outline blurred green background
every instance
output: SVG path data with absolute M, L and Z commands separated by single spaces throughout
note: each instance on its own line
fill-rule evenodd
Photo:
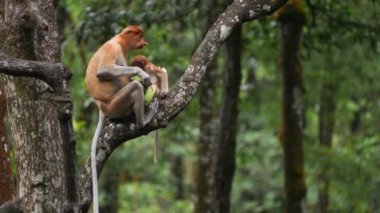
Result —
M 329 179 L 330 212 L 379 212 L 380 206 L 380 140 L 379 136 L 380 124 L 380 84 L 376 83 L 380 76 L 380 29 L 380 4 L 376 1 L 366 0 L 333 1 L 329 0 L 309 1 L 305 3 L 307 22 L 303 31 L 302 60 L 306 90 L 305 94 L 304 165 L 307 188 L 306 208 L 311 212 L 316 212 L 318 207 L 319 176 L 323 170 Z M 146 54 L 153 63 L 168 69 L 171 86 L 182 75 L 207 28 L 205 1 L 193 0 L 144 1 L 84 0 L 60 0 L 57 12 L 62 33 L 63 62 L 74 74 L 71 84 L 74 101 L 74 121 L 77 143 L 78 168 L 81 168 L 90 150 L 90 142 L 96 126 L 97 110 L 89 98 L 84 82 L 86 64 L 96 49 L 127 25 L 136 24 L 143 28 L 149 45 L 143 49 L 129 55 L 128 62 L 135 54 Z M 278 29 L 275 19 L 270 16 L 243 25 L 242 67 L 243 79 L 240 94 L 236 160 L 237 164 L 231 198 L 232 212 L 282 212 L 283 176 L 282 152 L 278 137 L 281 108 L 281 77 L 279 69 L 279 44 Z M 100 206 L 108 212 L 139 212 L 143 213 L 166 212 L 194 212 L 196 148 L 199 135 L 199 98 L 195 97 L 188 107 L 164 129 L 159 130 L 161 143 L 159 164 L 153 164 L 153 134 L 127 142 L 116 150 L 105 166 L 100 179 Z M 334 116 L 335 126 L 331 148 L 320 146 L 318 125 L 322 86 L 327 84 L 334 86 L 331 93 L 336 109 Z M 216 79 L 216 105 L 220 106 L 224 68 L 223 47 L 217 59 L 218 69 Z M 225 8 L 226 2 L 220 2 L 220 8 Z

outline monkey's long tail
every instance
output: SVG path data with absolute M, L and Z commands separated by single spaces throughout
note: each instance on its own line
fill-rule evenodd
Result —
M 92 178 L 93 198 L 93 211 L 94 213 L 98 213 L 99 212 L 98 195 L 98 183 L 97 176 L 96 157 L 96 151 L 97 143 L 101 130 L 102 129 L 105 116 L 101 110 L 99 110 L 99 114 L 98 123 L 92 142 L 91 149 L 91 164 Z

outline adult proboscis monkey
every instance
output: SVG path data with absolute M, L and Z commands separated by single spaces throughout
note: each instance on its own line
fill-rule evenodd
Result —
M 143 128 L 152 118 L 157 106 L 150 106 L 148 113 L 145 113 L 144 102 L 144 86 L 150 85 L 150 76 L 140 68 L 128 66 L 125 59 L 125 55 L 130 51 L 143 48 L 147 43 L 144 39 L 144 33 L 142 29 L 137 26 L 128 26 L 120 33 L 115 36 L 100 47 L 91 58 L 88 64 L 86 72 L 86 84 L 90 95 L 94 100 L 99 109 L 99 116 L 98 125 L 92 141 L 91 152 L 91 164 L 93 192 L 93 212 L 98 213 L 98 190 L 96 160 L 96 148 L 101 129 L 102 129 L 105 117 L 113 119 L 122 118 L 134 112 L 136 118 L 135 129 Z M 141 77 L 141 81 L 131 80 L 130 77 L 137 75 Z

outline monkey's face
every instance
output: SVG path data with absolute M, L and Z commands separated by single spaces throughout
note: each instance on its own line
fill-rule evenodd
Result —
M 147 45 L 148 44 L 145 40 L 143 34 L 144 33 L 130 33 L 124 36 L 124 37 L 127 42 L 127 48 L 131 50 L 135 50 L 140 49 Z
M 133 66 L 137 66 L 144 70 L 145 70 L 145 68 L 148 62 L 147 61 L 146 57 L 142 55 L 137 55 L 139 56 L 135 56 L 132 60 L 132 61 L 131 65 Z
M 142 34 L 141 35 L 137 35 L 135 39 L 136 39 L 136 43 L 135 44 L 134 49 L 140 49 L 147 45 L 148 44 L 145 40 Z
M 144 37 L 144 33 L 142 29 L 136 26 L 128 26 L 121 32 L 120 37 L 125 41 L 123 42 L 127 44 L 126 48 L 129 49 L 140 49 L 147 45 L 148 44 L 145 40 Z

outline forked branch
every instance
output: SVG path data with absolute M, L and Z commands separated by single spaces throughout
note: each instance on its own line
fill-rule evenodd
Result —
M 107 121 L 98 142 L 97 155 L 97 170 L 99 175 L 106 161 L 116 147 L 126 141 L 148 133 L 156 129 L 164 127 L 189 104 L 205 74 L 206 69 L 215 56 L 220 47 L 230 34 L 235 26 L 242 24 L 244 22 L 254 20 L 258 18 L 272 13 L 285 4 L 287 0 L 235 0 L 218 18 L 214 24 L 210 29 L 194 54 L 188 67 L 182 76 L 171 89 L 165 99 L 159 100 L 159 106 L 158 111 L 153 120 L 149 125 L 142 129 L 136 131 L 131 129 L 131 122 L 117 123 Z M 82 174 L 79 178 L 81 210 L 86 211 L 90 205 L 92 192 L 91 187 L 91 177 L 90 160 L 88 160 Z

